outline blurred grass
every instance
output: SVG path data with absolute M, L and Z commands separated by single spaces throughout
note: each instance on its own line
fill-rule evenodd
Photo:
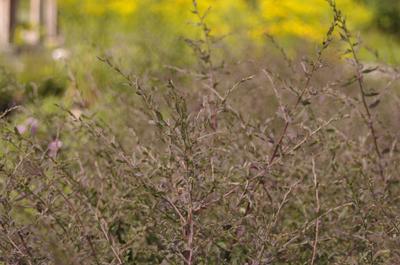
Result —
M 82 1 L 68 0 L 60 2 L 60 23 L 61 33 L 65 41 L 63 46 L 70 54 L 67 60 L 55 61 L 52 57 L 53 49 L 26 47 L 17 33 L 17 56 L 0 56 L 0 63 L 15 74 L 16 78 L 22 86 L 41 86 L 50 80 L 57 87 L 63 86 L 67 97 L 78 94 L 90 103 L 94 103 L 100 94 L 106 97 L 110 92 L 108 88 L 118 86 L 121 80 L 117 80 L 97 58 L 105 55 L 114 57 L 122 67 L 136 74 L 164 72 L 166 64 L 183 68 L 196 62 L 184 40 L 186 38 L 196 39 L 201 33 L 194 24 L 195 17 L 192 13 L 192 1 L 159 1 L 151 0 L 129 1 L 124 0 L 114 1 L 106 0 L 98 1 L 88 0 Z M 288 53 L 293 58 L 306 51 L 314 50 L 322 39 L 333 16 L 325 1 L 315 0 L 301 1 L 297 0 L 277 1 L 268 0 L 260 1 L 255 0 L 249 1 L 208 1 L 199 1 L 200 10 L 205 11 L 210 8 L 207 19 L 212 35 L 225 39 L 213 56 L 222 58 L 228 54 L 230 58 L 242 59 L 249 56 L 262 58 L 265 54 L 265 46 L 269 41 L 264 35 L 268 33 L 279 39 L 279 43 Z M 400 59 L 400 46 L 397 36 L 389 35 L 379 30 L 374 19 L 374 10 L 378 10 L 375 2 L 369 5 L 354 0 L 341 0 L 337 3 L 348 17 L 350 26 L 361 32 L 363 43 L 366 47 L 371 47 L 371 51 L 363 50 L 360 55 L 368 62 L 383 61 L 390 64 L 397 64 Z M 22 1 L 21 28 L 28 28 L 27 1 Z

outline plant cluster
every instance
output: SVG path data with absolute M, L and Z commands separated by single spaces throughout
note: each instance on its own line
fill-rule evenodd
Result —
M 269 36 L 272 46 L 281 56 L 269 55 L 262 59 L 252 59 L 250 55 L 238 64 L 219 60 L 229 56 L 229 51 L 216 52 L 220 39 L 214 36 L 207 23 L 207 13 L 202 13 L 193 0 L 193 13 L 201 33 L 199 38 L 186 40 L 198 60 L 198 66 L 194 69 L 169 66 L 158 76 L 137 76 L 128 72 L 107 55 L 99 58 L 130 89 L 113 94 L 112 102 L 104 103 L 103 109 L 111 118 L 102 121 L 88 111 L 59 107 L 59 112 L 50 116 L 41 116 L 22 107 L 11 108 L 1 115 L 0 190 L 0 264 L 78 264 L 253 264 L 400 264 L 399 237 L 400 160 L 398 110 L 400 106 L 398 92 L 400 75 L 398 69 L 381 64 L 368 66 L 360 60 L 361 40 L 348 29 L 345 18 L 333 1 L 329 1 L 334 18 L 315 54 L 291 58 L 274 37 Z M 18 127 L 14 124 L 13 112 L 30 117 Z

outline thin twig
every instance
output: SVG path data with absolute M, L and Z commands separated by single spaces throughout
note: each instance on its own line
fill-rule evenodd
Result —
M 315 193 L 315 209 L 316 215 L 319 216 L 320 212 L 320 206 L 319 191 L 318 187 L 319 185 L 316 172 L 315 165 L 315 160 L 316 159 L 312 158 L 312 168 L 313 178 Z M 315 221 L 315 235 L 313 245 L 313 251 L 311 260 L 310 265 L 314 265 L 316 259 L 318 242 L 319 232 L 320 219 L 321 218 L 317 217 Z

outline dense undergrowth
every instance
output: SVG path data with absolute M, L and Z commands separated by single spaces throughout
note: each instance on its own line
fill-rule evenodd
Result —
M 1 114 L 0 197 L 0 264 L 255 264 L 400 264 L 399 239 L 399 160 L 399 70 L 386 64 L 366 65 L 357 57 L 363 47 L 360 39 L 348 30 L 345 19 L 333 2 L 329 2 L 333 13 L 333 22 L 316 52 L 289 57 L 272 36 L 269 48 L 280 53 L 266 52 L 264 58 L 252 57 L 251 49 L 238 60 L 226 50 L 216 51 L 217 47 L 225 47 L 210 32 L 204 14 L 198 11 L 194 1 L 194 12 L 201 35 L 200 39 L 185 40 L 198 59 L 198 67 L 182 68 L 167 65 L 157 76 L 135 76 L 106 55 L 98 58 L 120 80 L 114 90 L 91 110 L 84 107 L 88 104 L 76 92 L 74 105 L 51 105 L 58 111 L 42 112 L 34 98 L 29 106 L 16 106 Z M 19 84 L 10 77 L 4 87 L 19 88 Z M 78 85 L 71 71 L 68 82 L 78 91 Z M 32 86 L 32 94 L 42 90 Z

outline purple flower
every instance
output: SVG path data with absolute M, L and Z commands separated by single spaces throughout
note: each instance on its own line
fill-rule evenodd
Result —
M 23 134 L 26 130 L 26 126 L 23 124 L 19 124 L 21 125 L 17 125 L 16 128 L 19 134 Z
M 59 139 L 55 139 L 51 142 L 50 142 L 48 146 L 49 154 L 50 157 L 55 158 L 57 155 L 63 144 Z
M 33 118 L 29 118 L 28 120 L 27 118 L 26 125 L 28 125 L 29 126 L 31 130 L 31 134 L 33 135 L 36 134 L 38 128 L 39 122 L 37 119 Z
M 31 117 L 24 121 L 23 123 L 16 126 L 17 131 L 21 134 L 25 133 L 28 129 L 30 129 L 31 135 L 35 135 L 37 131 L 39 125 L 39 121 L 36 119 Z

